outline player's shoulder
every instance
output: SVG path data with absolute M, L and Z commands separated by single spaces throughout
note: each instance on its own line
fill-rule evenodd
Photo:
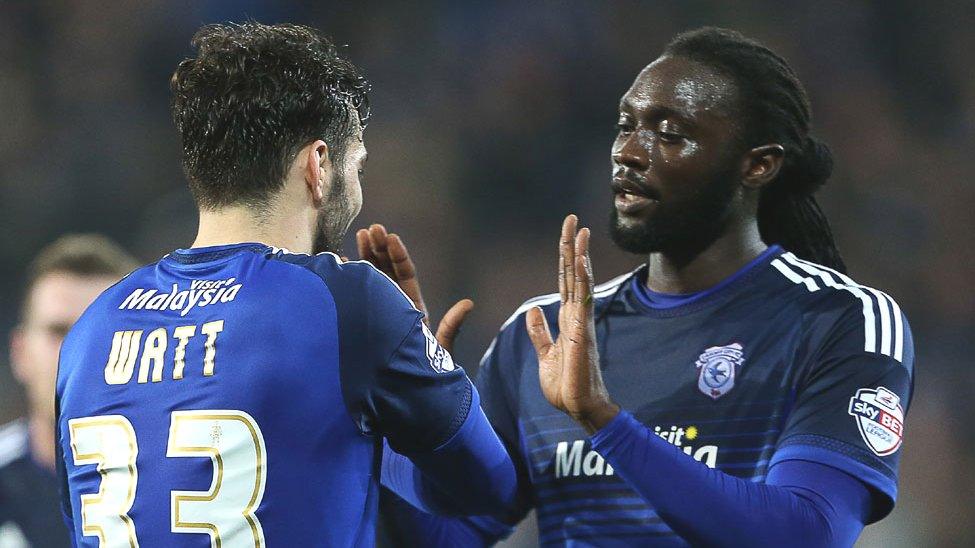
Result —
M 360 304 L 371 302 L 404 307 L 416 310 L 411 300 L 406 296 L 395 282 L 369 262 L 361 260 L 344 260 L 332 252 L 324 252 L 312 255 L 292 252 L 285 249 L 271 248 L 267 255 L 268 259 L 292 265 L 296 268 L 313 274 L 319 278 L 338 301 L 358 302 Z
M 856 311 L 867 305 L 874 311 L 879 313 L 884 308 L 904 314 L 896 300 L 882 290 L 866 285 L 835 269 L 796 257 L 792 252 L 785 252 L 771 262 L 771 266 L 779 273 L 787 289 L 788 297 L 794 299 L 797 305 L 809 311 L 832 311 L 847 312 Z
M 154 278 L 154 274 L 158 261 L 136 268 L 103 291 L 89 304 L 66 336 L 61 346 L 70 345 L 74 338 L 92 324 L 106 319 L 107 315 L 124 307 L 127 299 L 135 293 L 136 297 L 144 296 L 151 290 L 147 289 L 155 284 L 149 278 Z
M 521 304 L 501 326 L 501 332 L 520 329 L 525 331 L 524 318 L 530 308 L 539 307 L 550 321 L 557 316 L 561 299 L 559 292 L 532 297 Z M 636 274 L 636 270 L 617 276 L 606 282 L 596 285 L 593 292 L 595 309 L 597 314 L 603 307 L 607 305 L 617 291 Z
M 861 344 L 865 352 L 886 355 L 904 363 L 905 353 L 912 352 L 911 332 L 904 312 L 896 300 L 882 290 L 860 283 L 848 275 L 826 266 L 799 258 L 787 251 L 772 261 L 771 265 L 780 275 L 786 287 L 784 297 L 797 308 L 809 322 L 809 329 L 835 337 L 844 336 Z

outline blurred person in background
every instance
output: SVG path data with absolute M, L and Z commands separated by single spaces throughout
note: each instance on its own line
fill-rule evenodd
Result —
M 830 149 L 811 134 L 811 108 L 804 88 L 787 62 L 763 45 L 727 29 L 705 28 L 678 35 L 638 76 L 619 104 L 618 134 L 612 148 L 612 238 L 620 249 L 647 257 L 645 265 L 594 289 L 587 229 L 578 230 L 575 215 L 565 219 L 559 244 L 559 294 L 529 300 L 505 323 L 483 359 L 477 380 L 490 418 L 518 464 L 521 495 L 505 523 L 482 517 L 461 520 L 434 517 L 391 503 L 393 526 L 410 542 L 425 545 L 484 545 L 497 541 L 534 506 L 538 512 L 541 544 L 619 546 L 852 546 L 865 526 L 887 516 L 896 502 L 904 416 L 912 395 L 914 351 L 911 331 L 897 303 L 886 294 L 851 280 L 814 194 L 832 174 Z M 416 291 L 415 273 L 400 239 L 375 229 L 359 234 L 360 253 L 400 281 L 407 294 Z
M 137 261 L 108 238 L 93 234 L 65 235 L 42 249 L 30 267 L 18 324 L 10 335 L 10 358 L 15 377 L 27 390 L 28 416 L 0 427 L 0 527 L 5 527 L 8 535 L 17 535 L 36 548 L 70 546 L 69 538 L 60 518 L 59 493 L 55 472 L 54 393 L 59 351 L 65 335 L 96 296 L 137 267 Z

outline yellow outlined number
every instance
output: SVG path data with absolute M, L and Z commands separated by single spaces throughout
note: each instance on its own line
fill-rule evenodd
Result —
M 76 465 L 96 464 L 101 478 L 98 493 L 81 495 L 82 532 L 86 536 L 98 536 L 101 547 L 123 547 L 138 548 L 139 544 L 136 535 L 135 527 L 128 513 L 134 501 L 137 482 L 136 460 L 138 449 L 134 430 L 129 420 L 119 414 L 69 420 L 70 439 Z
M 221 548 L 223 541 L 230 546 L 266 546 L 262 529 L 255 512 L 263 496 L 266 478 L 266 451 L 262 434 L 257 424 L 251 416 L 241 411 L 200 410 L 200 411 L 173 411 L 167 453 L 167 457 L 209 457 L 213 463 L 214 473 L 209 491 L 173 491 L 171 497 L 171 513 L 172 533 L 209 533 L 213 548 Z M 233 470 L 233 481 L 225 481 L 225 470 Z
M 244 411 L 220 410 L 195 410 L 172 412 L 167 457 L 209 457 L 213 464 L 213 477 L 209 491 L 171 491 L 171 532 L 176 533 L 208 533 L 213 548 L 228 546 L 252 546 L 262 548 L 266 546 L 263 530 L 255 514 L 264 494 L 267 471 L 266 449 L 262 432 L 254 419 Z M 138 477 L 136 466 L 138 447 L 134 428 L 121 414 L 73 419 L 68 422 L 75 465 L 96 464 L 101 480 L 98 493 L 81 495 L 82 533 L 86 536 L 98 536 L 102 548 L 139 548 L 135 525 L 128 514 L 134 502 Z

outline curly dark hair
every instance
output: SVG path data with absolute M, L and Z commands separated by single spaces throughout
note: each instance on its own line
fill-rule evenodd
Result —
M 333 162 L 340 162 L 349 139 L 365 126 L 369 116 L 368 83 L 351 62 L 340 56 L 333 42 L 314 29 L 294 24 L 267 25 L 253 22 L 239 24 L 206 25 L 196 33 L 191 43 L 197 50 L 197 58 L 182 60 L 171 78 L 173 120 L 182 138 L 184 169 L 198 207 L 210 210 L 238 203 L 264 209 L 273 194 L 282 187 L 288 168 L 301 148 L 317 139 L 325 140 Z

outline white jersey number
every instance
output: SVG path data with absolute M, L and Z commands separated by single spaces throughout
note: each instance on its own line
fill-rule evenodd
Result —
M 209 457 L 213 465 L 213 476 L 209 491 L 171 491 L 171 530 L 175 533 L 207 533 L 213 548 L 220 548 L 224 545 L 266 547 L 262 526 L 255 514 L 263 496 L 267 471 L 266 448 L 260 428 L 251 416 L 243 411 L 219 410 L 173 411 L 170 427 L 167 457 Z M 95 464 L 102 477 L 98 493 L 81 495 L 82 531 L 85 536 L 99 536 L 101 548 L 139 547 L 135 525 L 128 515 L 134 501 L 137 482 L 136 460 L 138 448 L 135 432 L 129 420 L 120 415 L 77 418 L 68 421 L 75 465 Z
M 96 464 L 101 478 L 98 493 L 81 495 L 82 532 L 86 536 L 98 536 L 101 547 L 126 547 L 135 548 L 139 546 L 133 522 L 127 514 L 134 502 L 137 479 L 136 459 L 138 450 L 134 429 L 128 419 L 120 415 L 110 415 L 69 420 L 70 441 L 76 465 Z

